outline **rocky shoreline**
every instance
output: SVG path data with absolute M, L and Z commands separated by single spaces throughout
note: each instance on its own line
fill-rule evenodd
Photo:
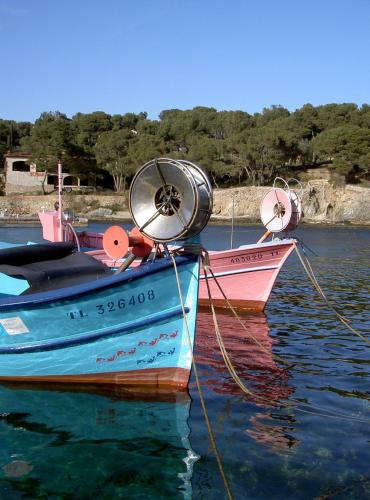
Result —
M 352 185 L 345 185 L 337 186 L 325 180 L 317 180 L 303 186 L 302 199 L 302 205 L 303 213 L 302 222 L 313 224 L 345 224 L 370 225 L 370 188 L 359 187 Z M 215 190 L 215 198 L 213 214 L 213 219 L 231 220 L 234 215 L 234 221 L 251 222 L 260 221 L 260 205 L 263 198 L 272 187 L 243 187 L 224 190 Z
M 302 199 L 303 215 L 302 222 L 313 224 L 339 224 L 370 225 L 370 188 L 360 187 L 352 185 L 336 186 L 326 180 L 315 180 L 304 186 Z M 214 206 L 211 222 L 216 223 L 230 223 L 234 217 L 234 223 L 240 224 L 251 223 L 260 223 L 260 202 L 271 187 L 238 187 L 226 189 L 215 189 L 214 194 Z M 127 197 L 123 195 L 110 195 L 94 194 L 84 195 L 66 194 L 64 198 L 65 208 L 71 210 L 82 219 L 100 221 L 114 220 L 126 222 L 131 220 L 127 205 Z M 54 210 L 54 204 L 57 200 L 57 193 L 44 196 L 38 195 L 9 195 L 0 198 L 0 223 L 31 223 L 38 221 L 37 212 L 44 210 Z

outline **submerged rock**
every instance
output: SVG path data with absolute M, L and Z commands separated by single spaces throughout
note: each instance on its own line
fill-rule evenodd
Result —
M 33 470 L 33 465 L 29 462 L 21 460 L 16 460 L 14 461 L 9 463 L 3 466 L 2 469 L 3 470 L 6 477 L 17 478 L 15 477 L 20 477 L 26 475 Z

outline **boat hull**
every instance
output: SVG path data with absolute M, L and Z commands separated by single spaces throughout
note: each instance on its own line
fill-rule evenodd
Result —
M 177 290 L 177 284 L 172 262 L 167 259 L 157 263 L 149 263 L 139 268 L 81 285 L 18 297 L 11 300 L 0 299 L 0 381 L 29 381 L 85 384 L 118 384 L 133 387 L 147 387 L 183 390 L 187 387 L 190 372 L 196 319 L 199 263 L 195 257 L 184 257 L 177 262 L 186 315 L 187 330 Z
M 263 312 L 277 277 L 284 263 L 295 247 L 295 239 L 282 240 L 243 246 L 232 250 L 209 252 L 210 266 L 218 283 L 226 296 L 226 300 L 215 280 L 208 274 L 208 285 L 214 306 L 220 308 L 228 308 L 228 302 L 237 309 L 259 312 Z M 199 306 L 209 306 L 209 294 L 203 268 L 200 276 L 199 299 Z

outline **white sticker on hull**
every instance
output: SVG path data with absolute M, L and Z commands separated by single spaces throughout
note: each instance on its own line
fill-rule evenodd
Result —
M 8 334 L 10 335 L 14 335 L 28 333 L 30 332 L 20 317 L 12 317 L 14 318 L 10 318 L 2 319 L 1 318 L 0 323 Z

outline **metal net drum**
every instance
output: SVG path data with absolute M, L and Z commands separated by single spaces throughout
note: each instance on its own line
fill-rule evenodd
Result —
M 150 161 L 142 166 L 135 175 L 131 184 L 129 196 L 129 209 L 134 223 L 142 233 L 154 241 L 162 243 L 189 238 L 199 233 L 207 223 L 212 212 L 213 202 L 212 187 L 206 174 L 199 166 L 186 160 L 175 160 L 167 158 L 159 158 Z

